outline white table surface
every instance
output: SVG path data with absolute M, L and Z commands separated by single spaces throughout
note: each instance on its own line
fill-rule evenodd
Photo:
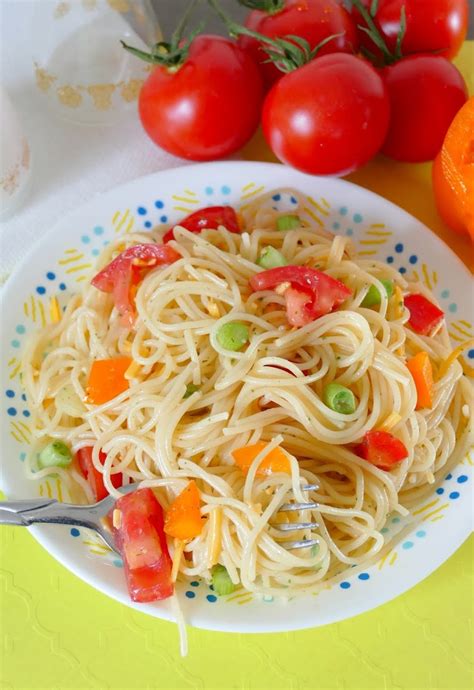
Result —
M 2 283 L 33 244 L 63 215 L 92 197 L 127 181 L 152 172 L 185 164 L 184 160 L 171 156 L 154 145 L 141 128 L 138 116 L 134 111 L 119 123 L 108 126 L 82 126 L 63 121 L 53 114 L 35 85 L 30 44 L 32 37 L 30 29 L 32 12 L 38 0 L 0 0 L 0 83 L 5 88 L 19 113 L 32 152 L 32 184 L 23 204 L 13 216 L 0 224 L 0 279 Z

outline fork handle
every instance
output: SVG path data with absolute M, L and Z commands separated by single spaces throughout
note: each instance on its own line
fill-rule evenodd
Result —
M 53 499 L 28 499 L 30 500 L 6 501 L 0 501 L 0 524 L 4 524 L 22 526 L 29 526 L 36 523 L 49 523 L 58 524 L 77 525 L 89 527 L 96 529 L 96 525 L 92 522 L 90 516 L 86 514 L 84 507 L 77 506 L 61 503 Z

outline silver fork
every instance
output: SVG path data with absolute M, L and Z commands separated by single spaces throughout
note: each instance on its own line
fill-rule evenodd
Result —
M 111 511 L 117 499 L 108 496 L 99 502 L 91 505 L 76 505 L 58 502 L 57 500 L 44 498 L 12 501 L 0 501 L 0 524 L 23 526 L 29 526 L 35 524 L 60 524 L 85 527 L 96 531 L 106 544 L 115 551 L 117 550 L 112 533 L 107 527 L 104 519 Z M 121 488 L 120 492 L 124 494 L 129 493 L 137 488 L 138 484 L 134 483 Z
M 271 524 L 271 527 L 286 533 L 299 531 L 307 529 L 315 529 L 320 526 L 318 522 L 301 522 L 297 523 L 283 523 Z M 314 502 L 308 502 L 306 503 L 286 503 L 281 506 L 277 512 L 278 513 L 292 512 L 306 510 L 313 510 L 318 509 L 320 503 Z M 290 550 L 311 547 L 319 544 L 319 539 L 304 539 L 301 540 L 282 542 L 285 547 Z M 319 486 L 315 484 L 302 486 L 303 491 L 317 490 Z
M 83 527 L 94 530 L 112 550 L 117 551 L 111 530 L 106 526 L 104 519 L 111 511 L 117 499 L 108 496 L 99 502 L 91 505 L 77 505 L 58 502 L 57 500 L 40 498 L 14 501 L 0 501 L 0 524 L 19 526 L 29 526 L 35 524 L 60 524 Z M 302 523 L 281 523 L 270 525 L 275 529 L 285 533 L 317 528 L 320 524 L 316 522 L 306 522 Z M 306 503 L 287 503 L 282 505 L 277 512 L 285 512 L 317 509 L 320 504 L 313 502 Z M 288 549 L 299 549 L 313 546 L 319 543 L 318 539 L 281 542 Z M 126 494 L 136 489 L 139 484 L 133 483 L 119 489 L 121 493 Z M 317 490 L 318 485 L 307 485 L 302 487 L 303 491 Z

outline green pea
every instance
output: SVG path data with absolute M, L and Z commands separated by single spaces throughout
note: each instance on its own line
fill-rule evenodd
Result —
M 298 215 L 284 215 L 277 218 L 276 224 L 278 231 L 284 231 L 293 229 L 301 226 L 301 221 Z
M 371 307 L 377 305 L 381 303 L 381 295 L 379 290 L 373 283 L 370 287 L 361 304 L 362 307 Z M 394 288 L 393 287 L 393 281 L 383 279 L 380 281 L 384 286 L 388 300 L 392 296 Z
M 58 440 L 50 443 L 41 450 L 38 459 L 39 465 L 41 468 L 52 467 L 66 467 L 71 463 L 72 457 L 71 449 L 63 442 Z
M 266 246 L 261 252 L 260 256 L 257 261 L 258 265 L 265 269 L 269 269 L 277 267 L 286 266 L 288 262 L 282 254 L 272 246 Z
M 332 383 L 325 386 L 323 393 L 323 401 L 330 409 L 343 414 L 352 414 L 356 408 L 356 401 L 354 395 L 351 390 L 337 383 Z
M 219 596 L 227 595 L 233 593 L 235 590 L 235 586 L 230 577 L 225 566 L 218 564 L 214 565 L 211 571 L 212 583 L 215 593 Z
M 238 351 L 249 341 L 249 329 L 246 324 L 237 321 L 235 322 L 229 322 L 224 324 L 217 332 L 217 339 L 220 345 L 227 350 Z

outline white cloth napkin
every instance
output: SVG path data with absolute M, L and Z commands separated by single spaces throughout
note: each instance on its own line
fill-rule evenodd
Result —
M 183 160 L 172 156 L 156 147 L 143 131 L 137 114 L 132 113 L 119 123 L 103 127 L 76 125 L 59 119 L 50 109 L 35 85 L 30 46 L 31 34 L 27 29 L 36 2 L 13 0 L 1 0 L 0 80 L 10 96 L 20 115 L 25 134 L 30 144 L 32 159 L 32 186 L 23 204 L 13 217 L 0 224 L 0 282 L 4 281 L 6 277 L 34 243 L 63 215 L 98 194 L 137 177 L 159 170 L 185 164 Z

